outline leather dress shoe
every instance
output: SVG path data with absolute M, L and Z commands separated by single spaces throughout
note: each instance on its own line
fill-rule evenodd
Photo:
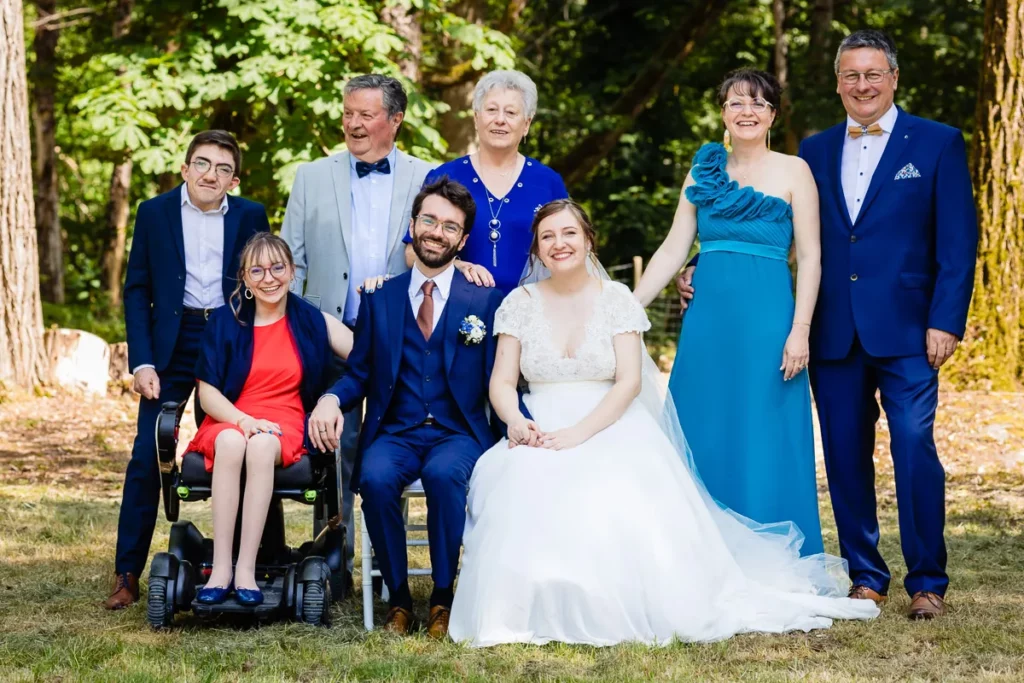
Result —
M 259 588 L 250 589 L 236 588 L 235 589 L 235 598 L 238 603 L 247 606 L 254 607 L 262 604 L 264 600 L 264 596 Z
M 138 578 L 132 573 L 116 574 L 114 586 L 112 592 L 102 604 L 105 609 L 110 610 L 116 610 L 125 608 L 139 600 L 139 587 Z
M 887 601 L 887 596 L 880 593 L 864 585 L 854 585 L 849 592 L 848 597 L 854 599 L 866 599 L 871 600 L 880 607 Z
M 415 618 L 412 612 L 402 607 L 397 606 L 389 609 L 383 627 L 383 631 L 394 633 L 400 635 L 407 635 L 412 631 L 415 620 Z
M 947 606 L 943 597 L 935 593 L 926 591 L 919 591 L 913 595 L 908 614 L 909 618 L 915 620 L 928 620 L 945 615 L 947 611 Z
M 439 605 L 430 608 L 429 615 L 426 628 L 428 636 L 436 640 L 444 640 L 448 635 L 449 622 L 451 611 L 449 607 Z
M 233 589 L 233 585 L 229 583 L 228 587 L 203 587 L 197 591 L 196 600 L 201 603 L 213 605 L 223 603 L 227 598 Z

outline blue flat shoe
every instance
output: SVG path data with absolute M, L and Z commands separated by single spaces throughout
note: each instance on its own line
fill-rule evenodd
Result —
M 258 588 L 254 589 L 249 589 L 235 588 L 235 598 L 238 603 L 247 606 L 257 606 L 263 603 L 264 599 L 262 592 Z
M 197 601 L 204 604 L 220 604 L 224 602 L 233 589 L 233 584 L 230 584 L 226 587 L 206 587 L 199 589 L 196 598 Z

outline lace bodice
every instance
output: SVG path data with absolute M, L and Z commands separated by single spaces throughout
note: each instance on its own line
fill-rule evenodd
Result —
M 572 357 L 568 357 L 553 342 L 554 332 L 550 320 L 545 313 L 543 294 L 532 284 L 517 288 L 506 297 L 496 313 L 493 334 L 506 334 L 517 338 L 521 346 L 520 368 L 524 376 L 530 383 L 611 380 L 615 378 L 616 362 L 612 340 L 615 335 L 630 332 L 646 332 L 651 326 L 643 308 L 627 286 L 613 281 L 604 281 L 586 325 L 584 334 Z

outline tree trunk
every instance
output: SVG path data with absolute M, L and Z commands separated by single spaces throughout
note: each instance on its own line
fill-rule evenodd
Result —
M 40 274 L 41 299 L 60 304 L 65 302 L 63 249 L 63 242 L 59 217 L 59 192 L 57 168 L 55 101 L 56 85 L 56 50 L 60 28 L 44 26 L 37 29 L 34 39 L 35 63 L 32 72 L 35 137 L 35 205 Z M 43 18 L 56 12 L 56 0 L 36 0 L 39 16 Z
M 472 67 L 471 61 L 460 61 L 454 51 L 442 52 L 441 68 L 442 76 L 434 75 L 429 84 L 438 88 L 438 98 L 449 106 L 449 110 L 440 115 L 438 123 L 438 131 L 448 144 L 448 152 L 450 157 L 460 156 L 471 152 L 475 149 L 476 131 L 472 116 L 472 96 L 480 73 Z M 455 7 L 452 11 L 471 23 L 483 24 L 485 19 L 487 4 L 486 0 L 465 0 Z
M 804 107 L 813 107 L 813 113 L 804 111 L 802 116 L 798 116 L 801 129 L 800 138 L 820 131 L 825 120 L 831 126 L 832 111 L 823 107 L 819 111 L 816 105 L 819 97 L 827 97 L 830 102 L 834 99 L 834 50 L 831 43 L 833 18 L 835 9 L 833 0 L 813 0 L 806 70 L 806 87 L 802 88 Z
M 130 151 L 125 151 L 122 157 L 114 166 L 111 177 L 109 196 L 105 214 L 106 218 L 106 235 L 102 266 L 103 283 L 111 306 L 117 307 L 121 306 L 122 290 L 122 278 L 125 260 L 125 250 L 127 239 L 130 188 L 133 165 Z M 131 14 L 135 0 L 118 0 L 116 8 L 112 32 L 115 40 L 124 37 L 129 32 L 131 24 Z
M 774 24 L 774 38 L 775 42 L 774 59 L 775 75 L 782 87 L 781 106 L 778 116 L 781 127 L 784 131 L 784 140 L 782 145 L 778 145 L 788 154 L 793 155 L 798 152 L 798 137 L 793 127 L 792 104 L 789 91 L 788 72 L 788 38 L 785 32 L 786 4 L 785 0 L 773 0 L 772 5 Z
M 571 187 L 583 181 L 612 151 L 620 139 L 630 128 L 635 120 L 659 92 L 668 72 L 682 63 L 694 50 L 698 43 L 716 22 L 730 0 L 701 0 L 688 15 L 675 22 L 676 28 L 652 54 L 651 58 L 641 68 L 636 78 L 611 107 L 608 113 L 618 119 L 613 125 L 591 132 L 568 153 L 550 165 L 561 174 L 567 186 Z
M 1016 389 L 1024 376 L 1024 309 L 1024 171 L 1024 46 L 1024 0 L 989 0 L 986 7 L 983 58 L 976 115 L 976 132 L 972 140 L 973 180 L 978 208 L 980 240 L 973 302 L 963 349 L 955 358 L 949 374 L 962 383 L 995 389 Z
M 31 145 L 30 140 L 22 0 L 0 0 L 0 381 L 9 381 L 27 388 L 43 380 L 47 375 L 44 351 L 32 180 Z
M 398 64 L 402 75 L 418 85 L 421 79 L 420 68 L 420 62 L 422 57 L 423 43 L 422 28 L 418 18 L 405 4 L 397 3 L 385 7 L 381 13 L 382 20 L 392 28 L 395 32 L 405 43 L 405 52 L 399 59 Z

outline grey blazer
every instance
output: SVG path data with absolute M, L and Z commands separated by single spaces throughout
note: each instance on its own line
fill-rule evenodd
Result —
M 319 301 L 320 309 L 342 319 L 349 287 L 350 267 L 350 252 L 353 242 L 350 178 L 350 154 L 346 151 L 299 166 L 287 205 L 281 235 L 291 248 L 296 265 L 295 292 Z M 387 269 L 390 276 L 408 271 L 405 259 L 405 246 L 402 240 L 408 229 L 413 201 L 427 174 L 435 165 L 421 160 L 397 150 L 388 235 Z

